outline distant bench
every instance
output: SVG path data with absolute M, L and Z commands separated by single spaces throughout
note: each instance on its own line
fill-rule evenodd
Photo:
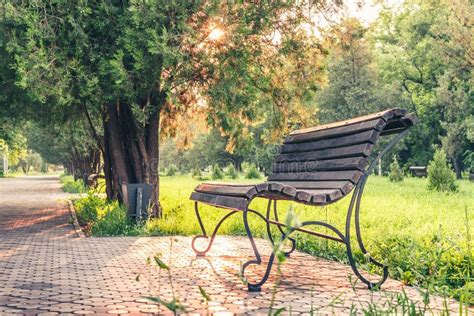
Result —
M 427 167 L 425 166 L 412 166 L 408 168 L 410 172 L 414 177 L 427 177 Z
M 374 168 L 378 160 L 404 136 L 416 121 L 415 116 L 402 109 L 397 108 L 341 122 L 294 131 L 285 139 L 280 152 L 273 165 L 273 171 L 266 182 L 254 185 L 250 184 L 204 183 L 197 186 L 191 196 L 191 200 L 195 201 L 195 211 L 202 233 L 193 239 L 192 246 L 197 255 L 202 256 L 209 251 L 219 228 L 224 221 L 239 211 L 243 213 L 243 221 L 246 232 L 256 258 L 248 261 L 242 265 L 241 274 L 245 278 L 245 270 L 249 265 L 262 263 L 261 257 L 254 240 L 249 224 L 248 213 L 256 215 L 266 223 L 268 238 L 274 246 L 275 241 L 270 229 L 273 224 L 279 229 L 279 240 L 289 239 L 292 245 L 291 249 L 285 253 L 288 257 L 294 250 L 297 242 L 289 236 L 293 231 L 299 231 L 345 244 L 350 266 L 357 277 L 370 288 L 377 287 L 384 283 L 388 276 L 388 267 L 372 258 L 368 253 L 361 238 L 359 222 L 359 212 L 362 193 L 368 176 Z M 323 221 L 306 221 L 299 227 L 289 227 L 278 219 L 277 200 L 289 200 L 309 205 L 323 206 L 339 201 L 353 191 L 346 218 L 345 233 Z M 353 214 L 357 241 L 360 249 L 370 262 L 383 269 L 383 275 L 377 283 L 370 281 L 359 272 L 353 254 L 351 240 L 351 226 Z M 198 202 L 229 210 L 216 226 L 205 249 L 201 250 L 196 249 L 195 240 L 209 238 L 202 221 L 198 206 Z M 249 291 L 259 291 L 269 276 L 276 255 L 272 252 L 264 275 L 260 281 L 253 283 L 247 280 Z M 375 158 L 369 159 L 380 136 L 397 134 Z M 251 201 L 257 197 L 269 199 L 265 216 L 249 207 Z M 309 225 L 321 226 L 335 233 L 330 235 L 303 228 Z

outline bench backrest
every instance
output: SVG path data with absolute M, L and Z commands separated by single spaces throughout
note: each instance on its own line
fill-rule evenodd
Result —
M 385 135 L 399 133 L 413 125 L 417 119 L 412 115 L 407 114 L 407 110 L 397 108 L 345 121 L 294 131 L 286 138 L 273 166 L 273 171 L 267 180 L 288 184 L 296 188 L 309 189 L 340 189 L 343 195 L 348 194 L 359 180 L 368 165 L 368 159 L 379 137 Z

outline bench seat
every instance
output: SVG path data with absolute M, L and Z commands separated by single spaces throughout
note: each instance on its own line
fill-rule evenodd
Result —
M 339 185 L 347 192 L 353 187 L 345 182 L 341 183 L 326 182 L 330 184 L 326 185 L 322 182 L 317 183 L 313 182 L 286 182 L 266 182 L 259 184 L 240 184 L 211 182 L 203 183 L 197 186 L 191 196 L 191 200 L 205 203 L 217 206 L 222 206 L 229 209 L 244 210 L 253 198 L 258 197 L 262 197 L 274 200 L 292 200 L 319 206 L 328 204 L 334 202 L 339 199 L 344 195 L 340 188 L 332 188 Z

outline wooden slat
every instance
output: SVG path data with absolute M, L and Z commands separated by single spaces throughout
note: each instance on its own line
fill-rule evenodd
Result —
M 354 186 L 351 182 L 347 181 L 282 181 L 281 183 L 285 185 L 293 187 L 297 189 L 336 189 L 340 190 L 343 194 L 347 194 L 352 190 Z
M 254 186 L 254 184 L 244 183 L 234 183 L 226 182 L 212 181 L 208 181 L 202 184 L 205 184 L 221 186 L 242 187 Z
M 307 161 L 300 162 L 298 161 L 292 162 L 277 162 L 272 165 L 272 172 L 277 173 L 300 172 L 328 171 L 349 170 L 363 170 L 367 163 L 367 158 L 363 157 L 352 157 L 346 158 L 327 160 Z
M 394 108 L 396 109 L 390 109 L 376 113 L 354 118 L 348 120 L 331 123 L 329 124 L 321 125 L 304 129 L 294 131 L 289 135 L 294 135 L 312 132 L 331 129 L 343 126 L 352 125 L 357 123 L 369 121 L 374 119 L 381 118 L 386 121 L 391 118 L 395 116 L 402 116 L 406 114 L 408 110 L 404 109 Z
M 303 191 L 298 191 L 297 195 L 297 199 L 304 202 L 322 205 L 326 203 L 327 201 L 327 195 L 322 193 L 320 194 L 305 190 Z
M 385 122 L 383 119 L 377 118 L 370 121 L 357 123 L 353 125 L 343 126 L 336 128 L 325 130 L 310 132 L 299 134 L 291 134 L 285 138 L 284 142 L 285 144 L 306 142 L 313 141 L 321 139 L 328 139 L 342 136 L 349 135 L 369 130 L 376 130 L 381 131 L 385 124 Z
M 325 195 L 326 197 L 326 201 L 329 202 L 334 201 L 343 197 L 343 195 L 341 191 L 337 189 L 314 189 L 316 190 L 310 189 L 305 189 L 304 191 L 309 193 L 313 195 Z
M 204 193 L 222 195 L 241 197 L 244 197 L 249 199 L 256 195 L 257 191 L 254 185 L 232 185 L 222 184 L 204 183 L 199 185 L 195 189 L 195 191 Z
M 245 210 L 248 204 L 249 203 L 247 199 L 243 198 L 209 194 L 197 192 L 192 192 L 190 199 L 192 200 L 201 202 L 207 204 L 224 208 L 239 210 Z
M 360 144 L 356 145 L 336 148 L 300 153 L 295 153 L 281 154 L 276 157 L 276 162 L 286 162 L 297 161 L 301 162 L 306 161 L 326 160 L 330 159 L 352 157 L 362 156 L 369 157 L 372 151 L 373 144 Z
M 270 183 L 266 182 L 265 183 L 261 183 L 256 185 L 257 192 L 262 192 L 269 191 L 269 189 Z
M 347 180 L 356 183 L 360 178 L 363 172 L 357 171 L 328 171 L 326 172 L 312 172 L 290 173 L 275 173 L 270 175 L 268 179 L 270 181 L 277 181 L 275 182 L 284 181 L 322 181 L 328 181 Z
M 373 129 L 371 130 L 365 131 L 349 135 L 328 139 L 323 139 L 314 141 L 299 143 L 284 144 L 281 148 L 281 153 L 305 152 L 325 149 L 334 148 L 353 145 L 365 143 L 375 143 L 380 133 L 379 131 Z

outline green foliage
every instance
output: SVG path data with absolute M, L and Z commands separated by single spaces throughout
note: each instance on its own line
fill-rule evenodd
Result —
M 76 200 L 74 203 L 76 214 L 81 225 L 85 225 L 92 222 L 96 222 L 98 218 L 98 210 L 105 208 L 106 203 L 104 199 L 98 197 L 88 193 L 87 197 Z
M 43 173 L 48 173 L 49 171 L 49 164 L 45 162 L 44 161 L 41 165 L 40 170 Z
M 446 153 L 443 149 L 439 148 L 435 151 L 433 159 L 428 166 L 427 170 L 428 172 L 428 182 L 429 180 L 428 189 L 433 190 L 444 192 L 456 192 L 458 188 L 456 181 L 456 177 L 454 173 L 451 169 L 447 161 Z
M 229 164 L 226 169 L 226 176 L 227 176 L 231 179 L 237 179 L 238 177 L 238 173 L 234 165 L 233 164 Z
M 42 158 L 41 157 L 38 153 L 33 152 L 29 152 L 26 156 L 25 159 L 27 168 L 25 173 L 29 173 L 27 172 L 31 169 L 39 171 L 43 162 Z
M 166 172 L 166 176 L 171 176 L 175 175 L 178 170 L 178 169 L 175 164 L 171 164 L 167 167 Z
M 5 121 L 3 121 L 0 116 L 0 153 L 4 153 L 7 154 L 10 166 L 17 166 L 20 160 L 25 158 L 27 153 L 27 141 L 22 132 L 21 128 L 16 124 L 9 123 Z
M 329 84 L 317 94 L 317 100 L 319 105 L 318 118 L 322 124 L 346 119 L 375 112 L 384 108 L 389 104 L 395 108 L 397 104 L 397 98 L 389 88 L 383 86 L 374 66 L 373 57 L 369 44 L 364 36 L 366 30 L 356 18 L 343 21 L 342 25 L 331 28 L 325 36 L 335 43 L 330 49 L 328 72 Z
M 403 172 L 398 163 L 397 157 L 395 156 L 393 156 L 393 160 L 390 166 L 389 180 L 392 182 L 402 182 L 404 177 Z
M 262 176 L 254 164 L 250 164 L 250 166 L 249 164 L 247 169 L 246 167 L 245 174 L 245 178 L 248 179 L 261 179 L 262 177 Z
M 199 167 L 200 166 L 195 166 L 192 171 L 192 177 L 197 178 L 201 177 L 202 175 L 201 171 Z
M 62 184 L 62 189 L 64 192 L 78 194 L 87 192 L 87 189 L 82 179 L 74 180 L 73 176 L 66 175 L 64 175 L 60 177 Z
M 75 200 L 74 204 L 79 223 L 80 223 L 87 235 L 102 236 L 131 235 L 135 235 L 139 234 L 139 227 L 130 220 L 127 215 L 127 210 L 124 206 L 119 205 L 117 201 L 109 202 L 90 194 L 87 197 Z
M 383 9 L 371 35 L 381 76 L 385 83 L 389 84 L 402 93 L 401 100 L 407 108 L 416 113 L 419 119 L 419 123 L 406 139 L 404 147 L 398 154 L 402 163 L 417 165 L 426 165 L 432 156 L 432 145 L 442 143 L 448 157 L 451 161 L 458 177 L 462 168 L 461 156 L 469 147 L 469 119 L 474 113 L 472 102 L 472 77 L 471 73 L 472 63 L 472 45 L 470 40 L 472 31 L 470 24 L 461 22 L 469 19 L 469 14 L 472 10 L 472 5 L 465 1 L 450 2 L 445 0 L 440 2 L 415 0 L 405 2 L 398 11 Z
M 213 180 L 220 179 L 222 179 L 224 176 L 224 174 L 222 170 L 219 166 L 220 165 L 214 164 L 212 168 L 212 172 L 211 177 Z
M 465 164 L 466 168 L 470 173 L 474 173 L 474 151 L 466 151 L 464 154 L 464 158 L 463 163 Z

